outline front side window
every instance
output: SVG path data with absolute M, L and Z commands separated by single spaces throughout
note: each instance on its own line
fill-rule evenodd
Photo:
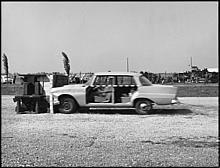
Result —
M 97 76 L 94 82 L 94 85 L 112 85 L 113 84 L 114 85 L 115 84 L 115 80 L 113 76 Z
M 139 75 L 140 84 L 141 82 L 142 86 L 151 86 L 152 84 L 145 76 L 141 75 L 140 77 Z

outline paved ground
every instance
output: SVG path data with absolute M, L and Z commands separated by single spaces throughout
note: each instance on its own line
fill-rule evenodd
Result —
M 100 166 L 136 166 L 140 167 L 157 166 L 197 166 L 208 167 L 219 166 L 218 157 L 219 142 L 218 137 L 218 97 L 213 97 L 194 98 L 183 97 L 179 99 L 183 104 L 172 106 L 156 106 L 151 115 L 137 115 L 131 111 L 96 111 L 93 113 L 85 112 L 74 114 L 16 114 L 14 110 L 16 104 L 12 101 L 13 96 L 2 96 L 2 111 L 1 115 L 2 119 L 1 146 L 2 150 L 1 157 L 1 162 L 2 166 Z

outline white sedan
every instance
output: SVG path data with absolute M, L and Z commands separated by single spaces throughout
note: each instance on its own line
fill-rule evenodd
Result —
M 86 84 L 77 84 L 65 85 L 61 87 L 52 88 L 51 92 L 54 100 L 54 104 L 59 104 L 59 111 L 65 113 L 72 113 L 76 112 L 78 108 L 100 109 L 135 109 L 138 114 L 148 114 L 152 109 L 154 104 L 161 105 L 167 105 L 174 104 L 179 102 L 176 95 L 177 91 L 177 87 L 165 85 L 152 84 L 146 77 L 141 74 L 137 73 L 125 72 L 104 72 L 100 73 L 95 73 Z

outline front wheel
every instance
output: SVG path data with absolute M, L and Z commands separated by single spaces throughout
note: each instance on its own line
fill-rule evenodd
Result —
M 59 111 L 62 113 L 66 113 L 67 114 L 71 113 L 75 113 L 77 109 L 77 105 L 75 101 L 76 100 L 71 99 L 73 98 L 66 97 L 65 97 L 61 98 L 61 99 L 59 107 Z
M 137 113 L 142 115 L 149 114 L 152 109 L 152 103 L 148 100 L 138 100 L 135 104 L 135 109 Z

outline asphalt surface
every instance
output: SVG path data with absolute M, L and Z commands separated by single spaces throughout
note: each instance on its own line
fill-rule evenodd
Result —
M 12 100 L 13 96 L 2 96 L 1 126 L 1 162 L 2 166 L 18 167 L 19 166 L 58 166 L 62 167 L 75 166 L 90 166 L 105 167 L 109 166 L 156 167 L 165 167 L 169 166 L 176 167 L 190 166 L 195 167 L 215 167 L 219 166 L 218 114 L 218 97 L 189 98 L 185 97 L 179 98 L 182 104 L 171 106 L 155 106 L 151 115 L 138 115 L 131 111 L 95 111 L 91 112 L 85 111 L 74 114 L 17 114 L 14 110 L 16 104 Z

